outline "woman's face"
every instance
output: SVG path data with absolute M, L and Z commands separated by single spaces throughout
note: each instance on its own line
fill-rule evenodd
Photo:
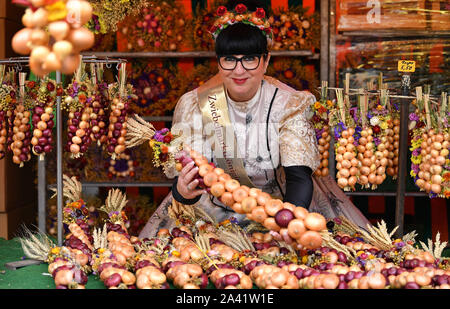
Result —
M 237 62 L 234 70 L 225 70 L 219 64 L 218 66 L 220 75 L 231 99 L 235 101 L 248 101 L 255 95 L 260 85 L 266 71 L 270 58 L 270 53 L 267 57 L 261 56 L 258 67 L 253 70 L 247 70 L 242 66 L 242 62 Z M 239 59 L 245 55 L 232 55 Z

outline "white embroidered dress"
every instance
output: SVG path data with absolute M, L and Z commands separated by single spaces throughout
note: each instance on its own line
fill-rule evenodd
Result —
M 310 167 L 313 171 L 318 167 L 320 160 L 314 129 L 309 120 L 310 107 L 315 101 L 315 96 L 306 91 L 297 91 L 268 76 L 262 82 L 261 86 L 253 98 L 245 102 L 236 102 L 227 97 L 229 117 L 233 127 L 240 156 L 243 160 L 245 170 L 255 186 L 272 195 L 281 198 L 280 190 L 285 193 L 285 183 L 283 167 L 302 165 Z M 202 113 L 199 106 L 197 88 L 183 95 L 177 104 L 174 114 L 172 128 L 172 133 L 183 135 L 183 141 L 194 149 L 203 153 L 210 161 L 215 162 L 211 146 L 212 138 L 208 138 L 208 132 L 202 119 Z M 208 194 L 203 194 L 201 198 L 195 205 L 202 208 L 219 222 L 232 217 L 236 218 L 240 223 L 246 220 L 245 216 L 236 213 Z M 173 228 L 174 222 L 167 216 L 167 208 L 172 198 L 170 193 L 152 216 L 141 233 L 139 237 L 150 237 L 155 235 L 160 228 Z M 320 191 L 315 180 L 314 188 L 313 203 L 318 204 Z M 277 88 L 278 90 L 271 106 L 272 99 Z M 323 213 L 327 211 L 318 211 Z

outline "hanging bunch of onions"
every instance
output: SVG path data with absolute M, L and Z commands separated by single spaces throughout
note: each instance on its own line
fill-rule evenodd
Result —
M 318 176 L 328 176 L 329 174 L 329 151 L 331 138 L 330 129 L 328 125 L 324 125 L 326 126 L 323 126 L 323 132 L 321 132 L 321 136 L 318 140 L 318 148 L 321 159 L 320 164 L 315 173 Z
M 422 160 L 419 165 L 419 171 L 417 175 L 416 184 L 420 189 L 426 191 L 432 197 L 438 196 L 441 197 L 449 197 L 448 194 L 443 194 L 444 187 L 448 187 L 449 180 L 448 169 L 448 163 L 450 143 L 448 123 L 444 122 L 447 112 L 447 95 L 443 93 L 439 112 L 432 109 L 429 100 L 429 94 L 424 94 L 422 99 L 419 92 L 418 103 L 422 102 L 425 109 L 425 117 L 426 126 L 422 128 L 421 136 L 422 142 L 420 146 Z
M 328 82 L 322 80 L 321 96 L 321 100 L 313 105 L 312 109 L 314 113 L 313 117 L 313 121 L 317 139 L 318 143 L 318 147 L 319 153 L 321 158 L 319 167 L 315 170 L 315 175 L 320 176 L 329 176 L 329 153 L 330 143 L 331 139 L 330 128 L 328 124 L 328 116 L 329 110 L 332 106 L 332 102 L 329 100 L 327 100 L 328 86 Z
M 126 64 L 122 62 L 119 73 L 119 83 L 117 83 L 110 88 L 110 95 L 113 99 L 110 106 L 110 111 L 108 133 L 108 137 L 106 149 L 113 159 L 123 153 L 126 150 L 125 141 L 127 130 L 127 123 L 130 104 L 129 100 L 132 94 L 132 89 L 130 85 L 126 85 Z
M 8 133 L 7 126 L 8 118 L 7 120 L 8 111 L 15 102 L 15 92 L 13 87 L 4 82 L 4 74 L 5 66 L 0 64 L 0 160 L 6 156 L 7 148 L 7 143 Z
M 92 107 L 93 111 L 91 115 L 90 126 L 91 124 L 91 135 L 90 135 L 92 142 L 96 142 L 98 146 L 106 144 L 108 137 L 107 138 L 108 130 L 109 118 L 107 114 L 108 104 L 109 106 L 108 93 L 108 86 L 106 82 L 103 82 L 103 70 L 101 67 L 97 67 L 95 64 L 91 64 L 91 76 L 93 87 L 93 98 Z
M 340 114 L 340 119 L 336 121 L 337 123 L 334 129 L 335 135 L 335 153 L 337 174 L 336 174 L 338 186 L 345 191 L 355 190 L 355 185 L 357 182 L 357 170 L 356 168 L 358 163 L 356 159 L 356 148 L 354 144 L 355 139 L 354 138 L 355 130 L 352 126 L 353 119 L 349 117 L 347 109 L 344 105 L 344 102 L 342 93 L 342 89 L 336 89 L 337 102 L 339 110 L 336 115 Z M 350 123 L 350 127 L 346 125 Z M 348 97 L 346 97 L 347 101 Z
M 400 121 L 399 117 L 399 113 L 394 113 L 392 121 L 388 122 L 388 128 L 386 131 L 388 142 L 388 146 L 387 148 L 389 152 L 388 157 L 388 166 L 385 172 L 395 180 L 397 178 L 398 170 L 399 143 Z
M 94 34 L 84 26 L 92 18 L 92 8 L 90 3 L 85 0 L 54 1 L 50 0 L 30 0 L 27 8 L 22 18 L 22 23 L 26 27 L 15 34 L 12 40 L 12 46 L 15 52 L 24 55 L 30 55 L 29 65 L 33 73 L 38 76 L 44 76 L 53 71 L 60 71 L 64 74 L 72 74 L 77 68 L 80 62 L 79 53 L 92 47 L 94 43 Z
M 388 144 L 386 133 L 387 132 L 381 128 L 387 128 L 387 123 L 383 114 L 386 110 L 383 104 L 377 104 L 375 108 L 371 111 L 371 115 L 370 122 L 367 122 L 367 113 L 369 105 L 367 95 L 363 95 L 360 101 L 361 119 L 363 129 L 361 131 L 361 137 L 359 138 L 357 147 L 360 170 L 359 183 L 364 187 L 374 189 L 383 182 L 386 177 L 386 167 L 388 163 L 388 159 L 389 151 L 387 150 Z
M 71 152 L 73 158 L 78 158 L 86 152 L 91 143 L 90 132 L 90 116 L 92 112 L 92 107 L 91 86 L 85 79 L 84 68 L 84 64 L 81 62 L 73 81 L 66 90 L 66 95 L 64 99 L 64 108 L 69 111 L 67 125 L 68 135 L 68 139 L 66 147 L 66 151 Z
M 13 133 L 12 140 L 13 140 L 10 146 L 11 150 L 13 153 L 13 157 L 12 159 L 15 164 L 19 164 L 21 168 L 24 162 L 30 161 L 31 157 L 31 127 L 29 123 L 31 114 L 29 110 L 26 108 L 25 101 L 25 83 L 26 73 L 19 73 L 20 99 L 14 110 Z
M 175 158 L 179 162 L 178 169 L 193 161 L 199 169 L 198 173 L 201 178 L 202 186 L 206 187 L 208 192 L 219 199 L 222 203 L 232 208 L 235 212 L 246 215 L 248 219 L 258 222 L 270 230 L 278 233 L 285 238 L 292 238 L 292 243 L 296 243 L 303 248 L 313 249 L 319 247 L 322 243 L 322 239 L 319 232 L 326 229 L 326 220 L 321 214 L 310 212 L 304 208 L 273 198 L 267 193 L 257 188 L 252 188 L 242 185 L 223 170 L 209 163 L 206 157 L 187 147 L 188 151 L 182 150 Z
M 53 137 L 52 130 L 54 126 L 54 116 L 53 112 L 56 96 L 62 94 L 62 88 L 53 81 L 47 78 L 42 80 L 39 86 L 37 96 L 35 99 L 35 105 L 33 108 L 32 124 L 33 122 L 33 137 L 31 141 L 33 153 L 42 159 L 45 154 L 50 153 L 53 149 Z

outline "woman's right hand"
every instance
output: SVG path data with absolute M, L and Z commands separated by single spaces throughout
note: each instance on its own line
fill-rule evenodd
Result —
M 184 166 L 180 172 L 178 177 L 177 186 L 177 191 L 183 198 L 188 199 L 192 199 L 206 192 L 206 190 L 202 189 L 197 189 L 199 182 L 196 178 L 198 171 L 198 167 L 196 166 L 194 161 L 193 161 Z

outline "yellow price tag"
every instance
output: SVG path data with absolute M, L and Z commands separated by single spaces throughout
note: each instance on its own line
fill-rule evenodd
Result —
M 401 60 L 399 61 L 398 62 L 398 71 L 401 72 L 415 72 L 415 61 Z

